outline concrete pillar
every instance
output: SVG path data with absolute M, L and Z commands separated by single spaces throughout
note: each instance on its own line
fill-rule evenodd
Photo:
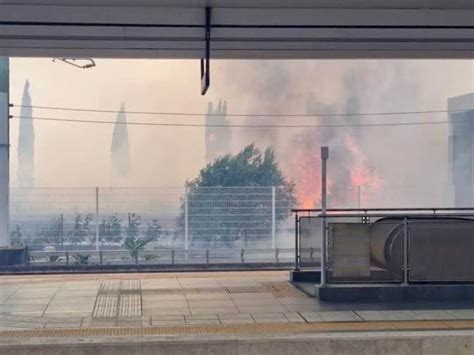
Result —
M 9 222 L 9 149 L 10 145 L 9 140 L 9 58 L 0 58 L 0 248 L 9 246 L 9 230 L 8 226 Z

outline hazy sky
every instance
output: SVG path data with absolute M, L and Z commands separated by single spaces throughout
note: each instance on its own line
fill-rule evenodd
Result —
M 446 109 L 448 97 L 474 92 L 474 61 L 449 61 L 445 60 L 415 61 L 362 60 L 352 61 L 213 61 L 211 71 L 211 88 L 205 97 L 200 96 L 199 61 L 133 60 L 96 60 L 97 67 L 85 71 L 59 62 L 54 63 L 49 59 L 11 59 L 11 102 L 20 104 L 25 79 L 29 79 L 33 105 L 107 109 L 116 110 L 124 103 L 126 110 L 190 112 L 205 112 L 209 100 L 227 99 L 229 113 L 306 113 L 331 104 L 339 113 L 347 95 L 347 77 L 356 77 L 360 112 L 407 111 Z M 110 148 L 113 125 L 106 125 L 35 121 L 36 139 L 36 165 L 35 178 L 37 186 L 107 186 L 113 184 L 110 173 Z M 442 187 L 446 175 L 447 125 L 428 126 L 430 127 L 368 128 L 362 131 L 363 141 L 362 148 L 377 171 L 390 185 L 419 184 L 427 180 Z M 183 186 L 186 179 L 192 180 L 204 165 L 204 128 L 182 128 L 129 126 L 130 162 L 130 175 L 123 184 L 130 186 Z M 274 145 L 283 166 L 291 160 L 291 143 L 302 130 L 286 129 L 265 132 L 245 129 L 234 129 L 232 145 L 235 151 L 254 140 L 261 146 Z M 33 116 L 103 120 L 115 120 L 116 115 L 35 110 Z M 204 122 L 200 117 L 153 117 L 128 115 L 128 121 L 179 122 Z M 12 146 L 12 185 L 15 185 L 17 161 L 18 120 L 13 120 L 11 128 Z M 284 119 L 272 118 L 264 122 L 283 122 L 318 123 L 313 119 Z M 249 118 L 235 118 L 232 122 L 260 123 L 263 121 Z M 448 119 L 446 114 L 421 117 L 436 120 Z M 390 117 L 382 120 L 386 122 L 399 119 Z M 18 114 L 20 109 L 14 108 L 12 114 Z M 407 116 L 406 120 L 421 119 Z

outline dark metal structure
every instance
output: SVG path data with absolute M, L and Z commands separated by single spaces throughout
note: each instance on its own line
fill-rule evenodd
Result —
M 293 210 L 295 214 L 295 240 L 296 270 L 313 268 L 323 264 L 327 265 L 320 271 L 326 275 L 328 284 L 353 283 L 401 283 L 407 285 L 411 283 L 445 283 L 474 282 L 474 208 L 412 208 L 410 209 L 328 209 L 325 214 L 317 209 Z M 321 224 L 325 220 L 327 237 L 326 252 L 321 255 L 325 262 L 314 259 L 314 251 L 321 243 L 322 231 Z

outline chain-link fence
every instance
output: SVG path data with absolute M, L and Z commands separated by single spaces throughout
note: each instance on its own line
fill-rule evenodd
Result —
M 174 249 L 269 248 L 292 247 L 293 232 L 290 214 L 295 202 L 283 187 L 232 187 L 168 188 L 12 188 L 10 200 L 10 237 L 12 244 L 28 245 L 31 251 L 50 250 L 123 250 L 126 239 L 147 240 L 147 249 Z

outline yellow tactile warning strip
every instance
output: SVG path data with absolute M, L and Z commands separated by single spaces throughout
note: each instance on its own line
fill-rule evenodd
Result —
M 335 322 L 313 323 L 278 323 L 208 326 L 151 327 L 85 328 L 20 330 L 6 331 L 0 331 L 0 338 L 42 338 L 53 337 L 57 338 L 68 337 L 92 337 L 115 336 L 141 336 L 164 335 L 206 335 L 224 334 L 237 335 L 241 334 L 284 333 L 324 332 L 369 331 L 398 331 L 421 330 L 449 330 L 474 329 L 474 321 L 464 321 L 451 320 L 447 321 L 418 321 L 364 322 Z

